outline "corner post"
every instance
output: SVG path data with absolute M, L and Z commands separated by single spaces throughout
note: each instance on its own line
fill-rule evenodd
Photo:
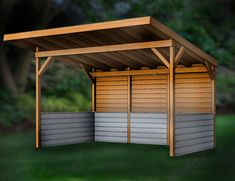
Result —
M 92 112 L 96 112 L 96 79 L 94 76 L 93 80 L 94 79 L 92 82 Z M 95 71 L 93 68 L 92 70 L 93 74 Z
M 131 75 L 128 75 L 127 78 L 128 89 L 126 90 L 128 91 L 127 94 L 127 107 L 128 124 L 127 126 L 128 128 L 127 133 L 128 131 L 127 138 L 127 143 L 129 144 L 131 141 L 131 120 L 130 116 L 131 112 Z M 129 66 L 127 70 L 128 70 L 129 72 L 130 68 Z
M 37 149 L 40 148 L 40 131 L 41 113 L 40 106 L 41 90 L 41 79 L 39 75 L 39 72 L 41 67 L 41 63 L 38 57 L 36 57 L 36 145 L 35 145 Z M 36 48 L 36 52 L 40 51 L 38 50 L 40 49 Z
M 211 85 L 212 89 L 212 106 L 211 104 L 212 108 L 212 112 L 214 116 L 213 124 L 214 128 L 214 149 L 216 146 L 216 87 L 215 74 L 216 74 L 214 71 L 213 75 L 214 73 L 214 78 L 215 79 L 211 80 L 212 87 Z
M 169 134 L 170 152 L 170 156 L 173 157 L 175 156 L 175 65 L 175 44 L 173 41 L 173 45 L 170 48 L 170 59 L 169 76 L 169 114 L 170 112 L 169 119 Z

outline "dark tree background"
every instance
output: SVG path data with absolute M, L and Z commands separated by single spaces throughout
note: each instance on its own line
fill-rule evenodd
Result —
M 216 58 L 219 62 L 219 68 L 217 76 L 217 103 L 218 111 L 223 113 L 235 111 L 235 13 L 235 0 L 229 0 L 21 0 L 0 0 L 0 29 L 1 41 L 3 34 L 47 28 L 52 27 L 56 27 L 117 19 L 142 16 L 152 16 L 159 20 Z M 34 89 L 34 63 L 33 54 L 5 44 L 1 42 L 0 49 L 0 125 L 5 126 L 10 126 L 18 122 L 33 120 L 35 110 Z M 90 109 L 90 86 L 85 75 L 78 70 L 71 69 L 62 64 L 56 63 L 49 69 L 44 79 L 42 87 L 43 91 L 43 104 L 42 106 L 44 111 L 85 111 Z

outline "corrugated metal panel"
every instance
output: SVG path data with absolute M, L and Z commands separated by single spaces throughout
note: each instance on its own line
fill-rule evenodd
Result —
M 42 113 L 41 116 L 41 145 L 46 147 L 47 146 L 54 146 L 61 145 L 78 143 L 92 141 L 94 140 L 94 113 L 90 113 L 88 112 L 86 113 Z
M 214 131 L 213 122 L 214 117 L 213 113 L 208 113 L 200 114 L 194 113 L 196 114 L 176 114 L 175 121 L 175 125 L 176 129 L 175 133 L 175 152 L 176 156 L 187 154 L 213 148 L 214 146 Z
M 167 114 L 163 113 L 131 113 L 131 143 L 146 144 L 151 144 L 166 145 L 167 143 Z
M 102 142 L 110 142 L 127 143 L 127 113 L 95 113 L 95 141 Z

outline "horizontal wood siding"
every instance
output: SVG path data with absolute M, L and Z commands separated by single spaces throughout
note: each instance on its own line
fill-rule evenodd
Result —
M 95 141 L 100 142 L 110 142 L 127 143 L 127 113 L 100 113 L 96 112 L 95 115 Z
M 94 113 L 62 113 L 56 112 L 58 113 L 41 113 L 41 144 L 43 147 L 52 146 L 63 145 L 79 143 L 84 142 L 93 141 L 94 139 Z
M 167 84 L 168 82 L 167 75 L 139 75 L 137 76 L 132 76 L 132 91 L 131 89 L 132 95 L 131 106 L 132 112 L 167 112 L 167 94 L 168 88 Z
M 96 112 L 127 112 L 127 76 L 121 76 L 117 77 L 108 77 L 96 78 Z
M 167 143 L 167 114 L 165 113 L 131 113 L 131 133 L 130 131 L 131 139 L 131 143 L 145 144 L 149 144 L 166 145 Z
M 175 101 L 176 113 L 196 113 L 203 112 L 207 113 L 212 111 L 212 93 L 211 80 L 208 73 L 189 73 L 185 74 L 176 74 L 175 79 Z
M 213 123 L 214 119 L 214 114 L 212 113 L 196 113 L 192 114 L 176 114 L 175 121 L 175 152 L 176 156 L 187 154 L 204 150 L 213 148 L 214 146 L 214 127 Z

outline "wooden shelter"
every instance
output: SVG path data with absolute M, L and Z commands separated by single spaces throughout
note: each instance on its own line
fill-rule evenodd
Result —
M 20 47 L 35 51 L 36 65 L 36 147 L 77 143 L 89 141 L 107 141 L 112 142 L 169 145 L 169 156 L 176 156 L 213 148 L 216 144 L 215 133 L 215 70 L 217 66 L 216 60 L 152 17 L 141 17 L 137 18 L 82 25 L 34 31 L 4 35 L 4 41 Z M 92 112 L 88 113 L 41 113 L 40 108 L 41 80 L 42 76 L 54 61 L 58 61 L 81 68 L 89 77 L 92 83 Z M 42 58 L 46 58 L 46 62 L 41 65 Z

